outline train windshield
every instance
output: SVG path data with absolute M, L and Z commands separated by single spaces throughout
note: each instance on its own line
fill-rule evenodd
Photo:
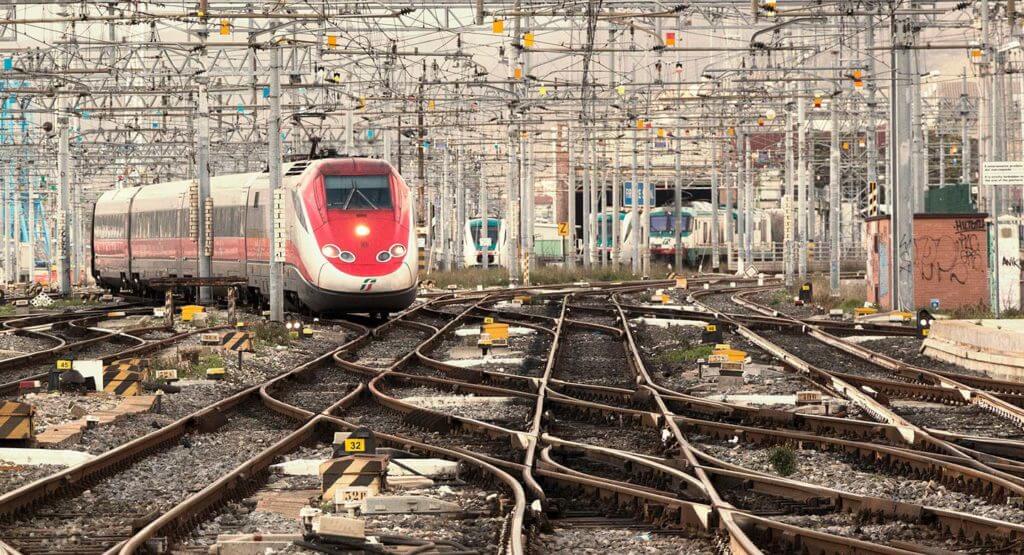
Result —
M 390 185 L 388 175 L 359 175 L 355 176 L 324 176 L 326 200 L 329 208 L 353 210 L 361 210 L 388 209 L 392 208 Z
M 651 214 L 650 225 L 650 233 L 671 233 L 673 230 L 673 223 L 671 214 L 665 213 Z
M 497 248 L 500 221 L 491 219 L 488 223 L 486 235 L 490 240 L 490 246 L 488 250 L 493 250 Z M 480 236 L 480 229 L 483 223 L 479 220 L 475 220 L 470 222 L 471 233 L 478 250 L 482 249 L 479 242 Z
M 674 234 L 674 220 L 671 213 L 651 214 L 651 233 L 658 234 Z M 686 232 L 691 230 L 691 215 L 683 213 L 681 217 L 680 228 L 680 232 Z

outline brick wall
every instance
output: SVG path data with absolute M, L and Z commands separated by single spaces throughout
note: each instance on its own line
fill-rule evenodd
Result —
M 914 219 L 915 255 L 915 282 L 914 289 L 915 305 L 920 308 L 927 308 L 933 299 L 939 299 L 940 309 L 945 309 L 987 303 L 989 289 L 987 235 L 984 214 L 956 215 L 917 214 Z

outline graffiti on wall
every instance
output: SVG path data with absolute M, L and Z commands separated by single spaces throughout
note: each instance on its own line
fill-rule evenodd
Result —
M 941 284 L 966 285 L 970 279 L 970 274 L 986 270 L 982 240 L 985 229 L 984 221 L 979 218 L 955 219 L 952 232 L 938 236 L 928 235 L 919 236 L 914 240 L 915 256 L 919 278 L 925 281 Z

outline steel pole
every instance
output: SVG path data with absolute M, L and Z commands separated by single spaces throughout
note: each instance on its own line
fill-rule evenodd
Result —
M 70 220 L 69 206 L 71 169 L 70 164 L 70 137 L 69 118 L 67 108 L 67 100 L 62 98 L 61 110 L 58 115 L 59 136 L 58 155 L 59 181 L 59 215 L 57 223 L 58 235 L 56 243 L 58 247 L 58 273 L 61 293 L 69 296 L 72 292 L 71 287 L 68 228 Z
M 198 260 L 199 278 L 212 278 L 213 231 L 212 226 L 213 202 L 210 196 L 210 166 L 209 162 L 210 144 L 210 118 L 208 89 L 205 79 L 198 86 L 198 112 L 196 121 L 197 137 L 196 157 L 197 161 L 197 174 L 199 199 Z M 203 286 L 199 288 L 200 302 L 209 303 L 212 299 L 211 287 Z
M 280 322 L 284 320 L 283 261 L 285 247 L 284 208 L 283 196 L 278 198 L 282 183 L 281 107 L 281 84 L 280 80 L 281 62 L 280 46 L 275 45 L 270 48 L 270 93 L 269 97 L 270 111 L 268 122 L 268 165 L 269 169 L 267 213 L 267 228 L 269 236 L 269 261 L 268 292 L 271 321 Z

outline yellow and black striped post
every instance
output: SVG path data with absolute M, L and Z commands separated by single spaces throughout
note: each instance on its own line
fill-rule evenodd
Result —
M 0 440 L 27 440 L 32 438 L 34 433 L 33 426 L 34 409 L 31 405 L 14 401 L 0 401 Z
M 104 384 L 104 391 L 118 395 L 129 396 L 137 395 L 141 393 L 142 374 L 140 372 L 121 370 L 116 368 L 111 365 L 105 369 L 103 378 Z
M 879 216 L 879 207 L 877 185 L 877 181 L 869 181 L 868 186 L 868 213 L 869 217 Z
M 328 460 L 320 464 L 319 471 L 322 482 L 322 500 L 332 503 L 338 492 L 342 492 L 348 488 L 359 487 L 378 492 L 385 487 L 385 477 L 389 457 L 385 455 L 352 455 L 334 459 Z

